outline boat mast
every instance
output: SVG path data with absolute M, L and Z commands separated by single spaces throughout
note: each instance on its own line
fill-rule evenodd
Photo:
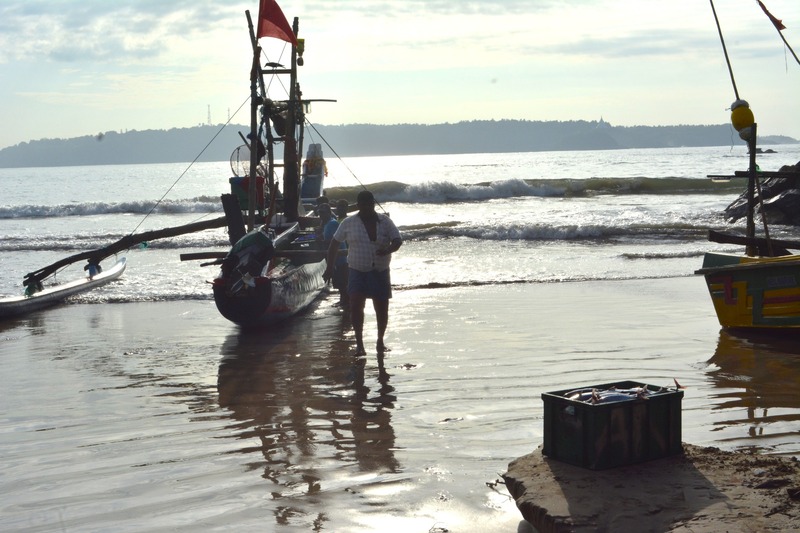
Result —
M 757 137 L 756 132 L 757 127 L 755 123 L 751 126 L 750 135 L 746 140 L 748 146 L 749 158 L 747 192 L 746 238 L 753 239 L 755 236 L 755 190 L 758 177 L 757 173 L 756 154 L 757 150 L 756 141 Z M 751 256 L 757 255 L 756 247 L 749 245 L 746 248 L 746 255 Z
M 257 185 L 257 170 L 259 162 L 258 148 L 259 144 L 258 131 L 258 111 L 262 101 L 258 92 L 259 80 L 263 91 L 264 85 L 259 62 L 261 52 L 261 48 L 258 44 L 249 10 L 246 10 L 246 15 L 253 52 L 253 58 L 250 79 L 251 104 L 249 145 L 250 155 L 248 186 L 248 209 L 247 230 L 252 231 L 255 226 L 255 220 Z
M 287 113 L 287 123 L 284 150 L 284 213 L 288 221 L 296 221 L 299 217 L 300 190 L 299 167 L 299 158 L 296 139 L 296 129 L 298 118 L 302 116 L 302 112 L 299 108 L 300 92 L 297 83 L 297 48 L 293 43 L 291 54 L 289 99 Z M 293 21 L 293 31 L 296 37 L 299 30 L 299 20 L 296 16 Z

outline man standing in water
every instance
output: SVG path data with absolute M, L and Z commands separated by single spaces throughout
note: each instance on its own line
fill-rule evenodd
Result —
M 398 229 L 388 216 L 376 212 L 374 195 L 366 190 L 359 193 L 357 197 L 358 213 L 341 222 L 328 248 L 327 265 L 323 278 L 327 281 L 332 277 L 337 254 L 341 243 L 346 241 L 348 248 L 347 260 L 349 269 L 348 290 L 350 301 L 350 313 L 356 339 L 356 355 L 366 355 L 363 339 L 364 311 L 367 297 L 372 299 L 376 316 L 378 335 L 376 348 L 379 354 L 389 350 L 384 343 L 384 336 L 388 323 L 389 300 L 392 296 L 389 267 L 392 253 L 398 250 L 403 243 Z

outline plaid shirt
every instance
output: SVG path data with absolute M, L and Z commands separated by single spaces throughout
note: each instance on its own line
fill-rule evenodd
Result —
M 372 270 L 384 271 L 389 268 L 391 254 L 381 256 L 375 255 L 377 250 L 387 248 L 394 239 L 401 238 L 399 231 L 393 222 L 385 215 L 378 213 L 377 232 L 377 238 L 374 242 L 370 240 L 365 226 L 357 214 L 348 217 L 341 222 L 333 238 L 338 241 L 347 243 L 348 249 L 347 260 L 349 268 L 364 272 Z

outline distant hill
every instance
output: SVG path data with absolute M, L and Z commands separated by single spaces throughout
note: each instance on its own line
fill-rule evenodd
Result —
M 714 125 L 644 126 L 618 127 L 602 121 L 538 121 L 501 120 L 497 121 L 471 121 L 432 125 L 410 124 L 386 125 L 358 124 L 326 126 L 316 125 L 308 131 L 308 139 L 321 137 L 341 156 L 365 156 L 431 154 L 490 153 L 640 148 L 656 148 L 690 146 L 726 146 L 743 143 L 728 124 Z M 242 125 L 230 125 L 220 131 L 222 126 L 205 125 L 189 128 L 102 133 L 97 135 L 65 139 L 45 139 L 26 142 L 0 150 L 0 167 L 37 167 L 116 164 L 137 164 L 200 161 L 227 161 L 234 148 L 242 144 L 239 132 L 246 133 L 248 128 Z M 783 135 L 759 138 L 759 145 L 799 143 L 794 139 Z

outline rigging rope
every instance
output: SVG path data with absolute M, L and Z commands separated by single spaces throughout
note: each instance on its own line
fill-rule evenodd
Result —
M 368 190 L 367 188 L 355 174 L 347 165 L 342 158 L 336 151 L 328 142 L 325 138 L 316 128 L 311 122 L 305 119 L 307 126 L 311 128 L 315 132 L 341 163 L 355 180 L 364 191 Z M 380 208 L 385 214 L 387 212 L 380 203 L 376 201 L 376 206 Z
M 756 0 L 756 1 L 775 27 L 785 46 L 790 52 L 799 65 L 800 64 L 800 60 L 797 55 L 789 44 L 782 32 L 783 29 L 786 29 L 782 22 L 782 20 L 778 19 L 769 12 L 764 4 L 760 0 Z
M 713 0 L 709 0 L 716 24 L 718 31 L 724 54 L 734 91 L 736 100 L 740 99 L 739 95 L 727 50 L 723 36 L 721 28 L 714 5 Z
M 203 148 L 189 164 L 162 196 L 152 207 L 129 234 L 132 235 L 138 230 L 145 221 L 155 210 L 171 191 L 181 180 L 202 155 L 205 151 L 222 132 L 241 109 L 249 102 L 250 96 L 248 95 L 246 99 L 219 129 Z

